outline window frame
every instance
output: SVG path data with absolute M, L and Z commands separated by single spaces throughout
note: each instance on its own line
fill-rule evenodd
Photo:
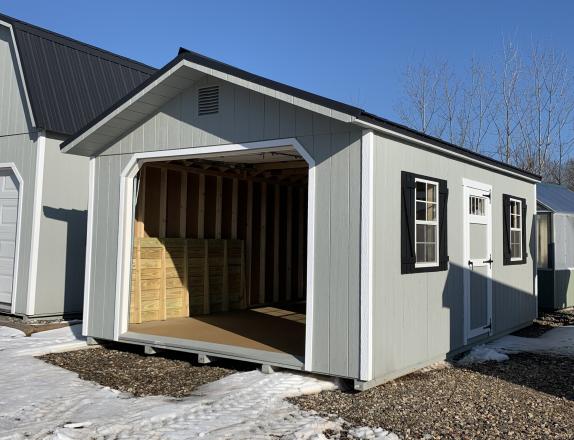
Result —
M 427 268 L 438 267 L 440 263 L 440 253 L 439 248 L 440 244 L 439 235 L 439 230 L 440 226 L 439 219 L 440 211 L 439 202 L 439 183 L 438 181 L 420 177 L 415 177 L 414 215 L 414 233 L 415 255 L 415 259 L 417 256 L 417 225 L 425 225 L 436 226 L 435 239 L 434 243 L 435 245 L 434 261 L 430 262 L 421 262 L 415 261 L 415 268 Z M 416 215 L 417 209 L 417 203 L 422 201 L 418 200 L 416 194 L 416 185 L 418 182 L 425 183 L 425 197 L 426 197 L 428 189 L 428 185 L 434 186 L 435 190 L 435 202 L 429 202 L 425 198 L 424 202 L 426 206 L 429 203 L 433 203 L 435 206 L 435 220 L 418 220 Z M 425 211 L 427 209 L 425 205 Z
M 523 204 L 522 200 L 510 196 L 509 200 L 510 208 L 509 213 L 510 217 L 509 226 L 509 240 L 511 252 L 510 259 L 511 262 L 518 262 L 523 260 L 523 221 L 523 217 L 522 208 Z M 519 249 L 520 253 L 518 257 L 512 257 L 512 234 L 513 230 L 515 232 L 519 232 Z M 512 226 L 512 216 L 518 217 L 518 228 Z M 512 214 L 512 207 L 513 203 L 518 204 L 518 210 L 517 214 Z
M 503 265 L 519 265 L 526 264 L 528 260 L 528 238 L 525 233 L 529 232 L 527 228 L 528 206 L 526 198 L 521 197 L 514 195 L 502 193 L 503 211 Z M 516 257 L 512 257 L 511 238 L 511 229 L 514 231 L 520 230 L 521 244 L 520 258 Z M 511 203 L 518 202 L 519 209 L 520 228 L 511 228 L 512 214 L 512 210 Z

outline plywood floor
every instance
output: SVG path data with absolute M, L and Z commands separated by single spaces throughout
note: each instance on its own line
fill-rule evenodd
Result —
M 154 321 L 129 325 L 129 331 L 145 334 L 194 340 L 289 354 L 297 356 L 303 356 L 305 351 L 305 304 L 296 304 L 283 307 L 264 307 L 246 310 L 172 319 L 164 321 Z

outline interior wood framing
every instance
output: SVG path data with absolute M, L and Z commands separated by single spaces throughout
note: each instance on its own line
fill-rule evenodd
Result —
M 306 285 L 307 207 L 308 168 L 307 163 L 297 157 L 282 162 L 242 163 L 216 162 L 197 159 L 147 163 L 140 169 L 135 212 L 134 240 L 130 307 L 130 324 L 243 308 L 304 300 Z M 229 270 L 234 273 L 233 290 L 230 294 Z

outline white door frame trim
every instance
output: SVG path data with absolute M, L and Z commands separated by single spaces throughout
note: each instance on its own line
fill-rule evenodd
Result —
M 91 280 L 91 267 L 93 243 L 94 204 L 95 202 L 95 164 L 96 158 L 90 156 L 89 163 L 89 184 L 88 201 L 87 224 L 86 249 L 85 262 L 85 272 L 84 287 L 83 308 L 82 331 L 82 336 L 88 336 L 88 330 L 90 310 L 89 304 Z
M 374 215 L 373 211 L 374 189 L 374 135 L 373 130 L 363 130 L 361 150 L 361 242 L 360 265 L 361 280 L 360 287 L 360 380 L 367 381 L 372 379 L 373 364 L 372 347 L 373 335 L 373 251 Z
M 468 245 L 470 236 L 469 227 L 469 222 L 470 218 L 468 201 L 469 197 L 469 189 L 473 189 L 486 192 L 490 194 L 490 203 L 487 210 L 488 219 L 487 224 L 487 234 L 489 241 L 490 252 L 492 252 L 493 237 L 492 232 L 492 202 L 493 194 L 491 185 L 463 178 L 462 184 L 463 186 L 463 263 L 470 259 L 469 254 L 470 250 Z M 465 346 L 472 337 L 480 336 L 488 331 L 471 333 L 470 324 L 470 272 L 465 268 L 464 271 L 463 281 L 464 323 L 463 333 Z M 487 321 L 491 326 L 487 333 L 492 334 L 492 267 L 488 267 L 487 271 L 489 278 L 487 281 Z
M 296 138 L 286 138 L 240 144 L 231 144 L 147 152 L 133 154 L 129 161 L 120 174 L 120 192 L 116 291 L 114 333 L 114 339 L 118 341 L 120 336 L 128 330 L 129 308 L 129 292 L 131 245 L 131 233 L 133 226 L 132 209 L 134 185 L 133 180 L 143 163 L 157 161 L 204 157 L 208 157 L 225 153 L 229 155 L 240 154 L 248 152 L 295 148 L 309 165 L 307 261 L 307 290 L 306 313 L 305 358 L 305 370 L 312 371 L 313 353 L 313 319 L 314 287 L 315 217 L 315 161 Z
M 34 315 L 38 266 L 39 250 L 40 230 L 42 210 L 43 186 L 43 180 L 45 164 L 45 159 L 46 141 L 45 132 L 41 132 L 36 143 L 37 152 L 34 187 L 34 194 L 32 216 L 32 228 L 28 288 L 26 310 L 26 315 L 30 316 Z
M 16 300 L 19 265 L 20 245 L 21 228 L 22 214 L 24 181 L 15 163 L 11 162 L 0 163 L 0 170 L 10 169 L 18 181 L 19 186 L 18 201 L 17 224 L 15 249 L 12 290 L 11 305 L 10 314 L 16 314 Z

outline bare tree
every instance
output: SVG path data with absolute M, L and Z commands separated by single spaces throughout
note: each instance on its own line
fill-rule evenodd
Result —
M 439 112 L 439 92 L 442 67 L 434 68 L 422 63 L 414 66 L 408 66 L 405 71 L 404 76 L 404 82 L 405 98 L 399 103 L 398 108 L 401 119 L 408 125 L 424 133 L 439 135 L 434 131 L 437 113 Z
M 566 179 L 563 174 L 574 170 L 571 154 L 574 149 L 574 90 L 568 61 L 565 55 L 534 45 L 529 54 L 523 57 L 517 46 L 511 41 L 506 41 L 503 45 L 499 68 L 472 60 L 469 68 L 462 77 L 455 75 L 446 63 L 431 65 L 420 64 L 405 70 L 405 99 L 399 108 L 400 115 L 405 123 L 424 132 L 473 150 L 492 155 L 502 161 L 542 175 L 545 180 L 561 183 Z

